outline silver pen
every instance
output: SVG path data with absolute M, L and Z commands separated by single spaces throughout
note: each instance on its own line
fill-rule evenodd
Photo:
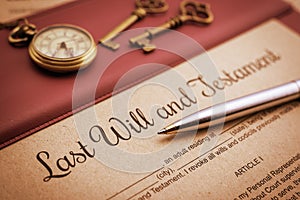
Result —
M 222 123 L 260 111 L 298 98 L 300 97 L 300 79 L 290 82 L 245 96 L 222 103 L 218 104 L 212 106 L 199 111 L 169 125 L 164 128 L 157 133 L 159 134 L 175 134 L 181 132 L 185 132 L 205 128 Z

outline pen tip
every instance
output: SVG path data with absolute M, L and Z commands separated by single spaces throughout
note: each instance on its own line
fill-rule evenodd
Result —
M 156 133 L 158 134 L 166 134 L 166 129 L 161 129 L 161 130 Z

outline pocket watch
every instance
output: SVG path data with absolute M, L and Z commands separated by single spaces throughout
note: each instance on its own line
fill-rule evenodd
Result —
M 74 25 L 66 24 L 56 24 L 54 25 L 48 26 L 41 30 L 37 32 L 30 43 L 29 48 L 29 54 L 32 60 L 41 67 L 47 70 L 61 73 L 73 71 L 87 67 L 94 59 L 97 53 L 97 48 L 93 38 L 89 32 L 84 29 Z

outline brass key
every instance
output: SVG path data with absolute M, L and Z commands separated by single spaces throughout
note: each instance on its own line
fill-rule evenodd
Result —
M 113 50 L 117 50 L 120 46 L 121 45 L 117 43 L 112 41 L 118 34 L 126 29 L 134 23 L 138 21 L 143 18 L 149 13 L 149 14 L 166 12 L 168 9 L 168 4 L 164 1 L 166 0 L 136 0 L 135 4 L 137 8 L 133 11 L 130 17 L 129 17 L 119 25 L 116 27 L 104 37 L 103 38 L 99 40 L 99 43 L 103 45 L 103 46 Z
M 196 1 L 186 0 L 185 0 L 181 2 L 180 7 L 180 14 L 163 24 L 162 25 L 152 29 L 146 30 L 146 32 L 140 35 L 130 39 L 129 41 L 131 45 L 136 46 L 142 48 L 145 53 L 147 53 L 151 52 L 156 49 L 155 45 L 150 43 L 151 39 L 155 36 L 169 29 L 174 29 L 188 21 L 204 24 L 210 24 L 213 20 L 213 15 L 209 4 L 200 3 Z

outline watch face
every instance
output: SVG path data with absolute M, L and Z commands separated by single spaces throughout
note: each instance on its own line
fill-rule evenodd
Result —
M 82 55 L 90 49 L 93 44 L 92 38 L 85 32 L 77 27 L 70 26 L 66 26 L 60 25 L 62 26 L 55 26 L 49 27 L 40 32 L 36 37 L 33 42 L 36 49 L 41 53 L 47 56 L 54 58 L 71 58 L 76 57 Z
M 73 25 L 63 24 L 59 24 L 46 27 L 37 33 L 34 37 L 29 47 L 29 54 L 33 61 L 41 67 L 51 71 L 58 72 L 68 72 L 73 71 L 84 68 L 92 62 L 96 56 L 97 50 L 96 45 L 91 35 L 85 30 L 79 27 Z

